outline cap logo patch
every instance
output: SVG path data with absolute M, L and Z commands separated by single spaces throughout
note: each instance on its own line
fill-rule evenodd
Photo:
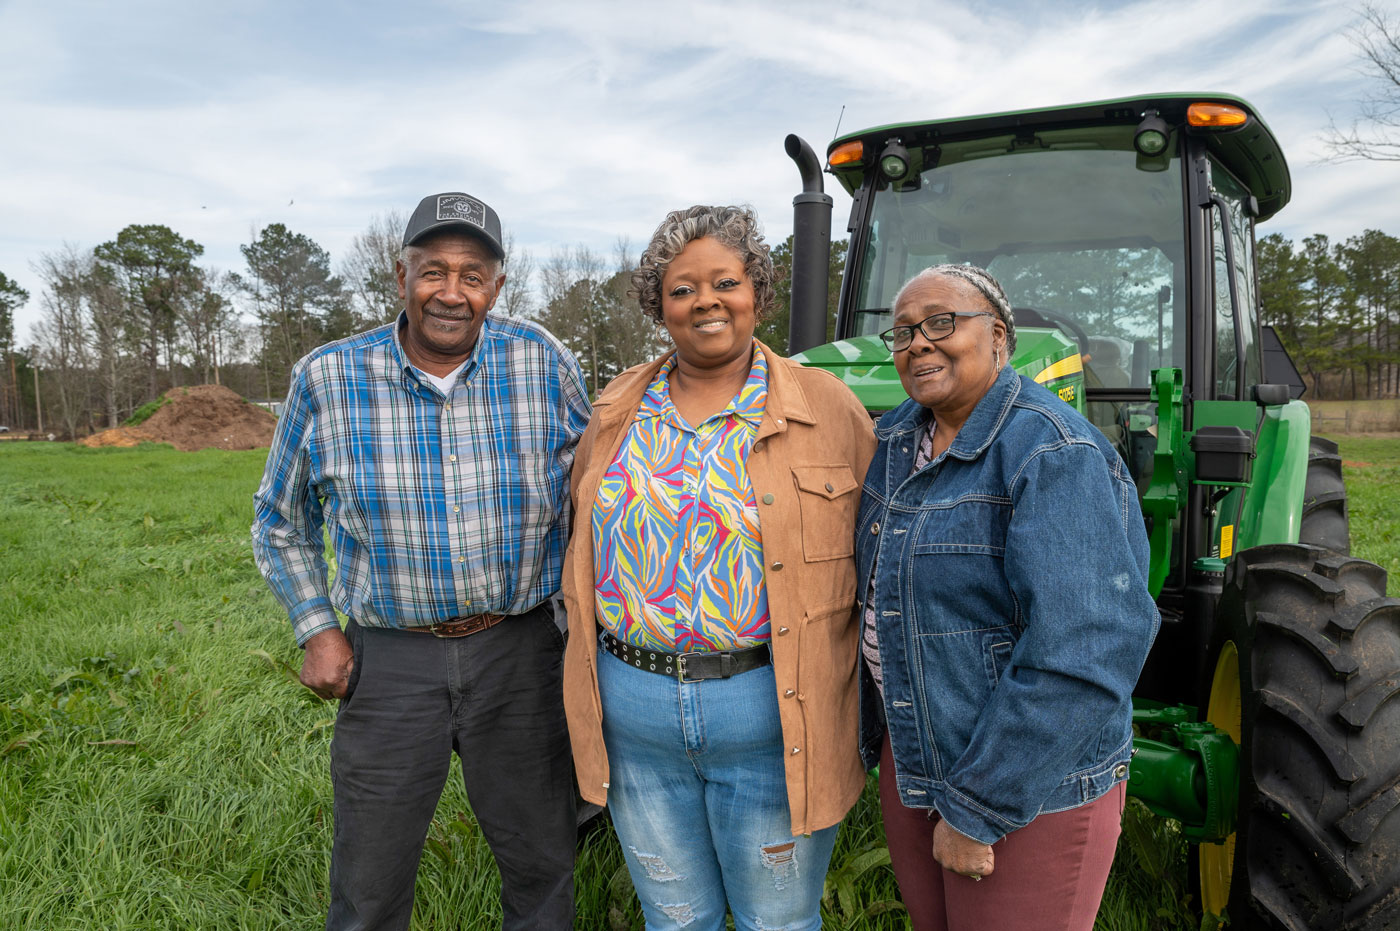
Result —
M 437 197 L 437 221 L 462 220 L 485 230 L 485 205 L 481 202 L 465 195 L 457 194 L 447 194 Z

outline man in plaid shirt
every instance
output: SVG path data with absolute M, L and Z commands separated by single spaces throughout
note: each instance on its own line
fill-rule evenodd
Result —
M 305 648 L 300 681 L 323 698 L 341 699 L 330 753 L 335 815 L 327 929 L 408 928 L 417 864 L 454 750 L 460 756 L 469 800 L 502 874 L 503 929 L 554 929 L 572 926 L 574 795 L 561 688 L 562 633 L 551 612 L 568 534 L 568 474 L 590 410 L 578 363 L 554 337 L 534 323 L 488 315 L 505 281 L 499 219 L 491 208 L 468 194 L 448 193 L 424 198 L 408 223 L 396 275 L 405 308 L 394 323 L 319 348 L 298 362 L 255 502 L 254 551 L 260 570 L 291 619 L 297 641 Z M 322 534 L 328 529 L 335 557 L 335 579 L 328 585 Z M 334 609 L 349 617 L 343 632 Z

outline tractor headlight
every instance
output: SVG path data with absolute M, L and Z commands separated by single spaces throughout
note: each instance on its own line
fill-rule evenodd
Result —
M 880 156 L 879 163 L 880 170 L 885 177 L 892 182 L 897 182 L 905 178 L 910 170 L 910 157 L 907 150 L 898 139 L 891 139 Z
M 1134 138 L 1134 149 L 1143 156 L 1152 157 L 1159 155 L 1165 151 L 1169 141 L 1170 129 L 1166 122 L 1154 111 L 1149 111 L 1137 127 Z

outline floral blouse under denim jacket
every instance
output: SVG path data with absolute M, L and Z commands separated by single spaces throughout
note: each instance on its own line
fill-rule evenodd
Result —
M 1069 809 L 1096 799 L 1126 777 L 1131 753 L 1131 695 L 1160 619 L 1147 587 L 1148 544 L 1135 488 L 1119 456 L 1088 421 L 1045 389 L 1006 366 L 946 451 L 911 475 L 918 439 L 932 414 L 912 399 L 886 414 L 875 429 L 879 445 L 865 478 L 857 526 L 857 591 L 867 597 L 873 571 L 876 620 L 883 677 L 883 703 L 862 663 L 862 754 L 867 767 L 877 764 L 882 735 L 889 730 L 898 792 L 907 808 L 934 808 L 959 832 L 990 845 L 1040 814 Z

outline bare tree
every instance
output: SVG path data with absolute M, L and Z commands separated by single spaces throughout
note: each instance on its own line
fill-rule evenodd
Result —
M 367 228 L 355 237 L 346 256 L 340 261 L 340 275 L 349 290 L 357 327 L 370 328 L 393 320 L 400 309 L 395 268 L 401 249 L 401 244 L 407 218 L 401 211 L 392 210 L 373 216 Z
M 200 287 L 181 307 L 178 319 L 182 334 L 191 352 L 191 364 L 204 384 L 219 384 L 219 350 L 220 338 L 228 329 L 235 312 L 230 296 L 238 290 L 238 281 L 231 273 L 202 269 Z
M 86 283 L 92 269 L 93 257 L 66 243 L 59 251 L 42 254 L 33 267 L 45 286 L 40 298 L 41 317 L 32 330 L 38 350 L 38 358 L 57 394 L 57 406 L 51 400 L 48 406 L 51 416 L 57 415 L 67 436 L 76 436 L 79 424 L 90 419 L 90 327 L 86 305 Z
M 613 275 L 603 284 L 602 293 L 608 304 L 605 315 L 614 364 L 618 373 L 629 367 L 654 358 L 669 347 L 669 341 L 663 328 L 641 310 L 635 295 L 631 293 L 631 275 L 637 266 L 637 258 L 629 238 L 621 235 L 615 242 L 614 251 L 615 261 Z
M 123 409 L 129 402 L 124 403 L 123 395 L 129 395 L 134 378 L 132 360 L 123 354 L 123 333 L 126 316 L 126 306 L 122 288 L 111 267 L 95 261 L 86 277 L 86 291 L 96 398 L 109 428 L 119 425 Z
M 527 249 L 517 247 L 513 234 L 507 234 L 503 243 L 505 254 L 504 269 L 508 277 L 505 288 L 496 305 L 497 310 L 505 316 L 516 317 L 528 317 L 533 315 L 536 305 L 531 283 L 535 275 L 535 264 L 532 256 Z
M 1360 9 L 1361 21 L 1348 33 L 1361 61 L 1361 68 L 1369 83 L 1369 90 L 1359 103 L 1359 117 L 1345 130 L 1332 121 L 1324 138 L 1331 160 L 1342 161 L 1362 159 L 1380 161 L 1400 161 L 1400 22 L 1379 5 L 1368 3 Z
M 617 245 L 617 265 L 610 269 L 597 254 L 582 246 L 555 252 L 539 272 L 544 306 L 539 320 L 575 353 L 583 367 L 590 392 L 595 397 L 611 379 L 627 367 L 654 357 L 667 345 L 659 329 L 640 310 L 628 292 L 632 267 L 629 244 L 624 240 Z

